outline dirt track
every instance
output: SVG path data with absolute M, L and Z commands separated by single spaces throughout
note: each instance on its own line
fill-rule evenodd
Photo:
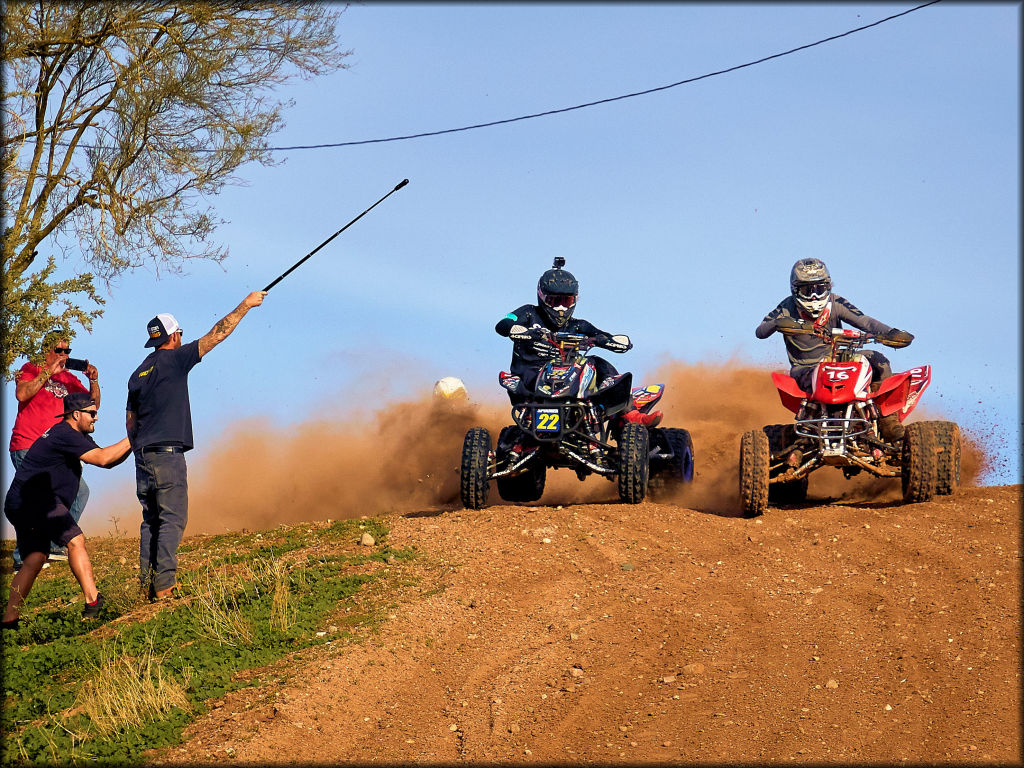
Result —
M 719 516 L 668 504 L 581 503 L 563 506 L 505 506 L 392 517 L 392 546 L 417 546 L 424 556 L 399 567 L 419 583 L 394 597 L 393 617 L 361 644 L 322 647 L 289 663 L 290 683 L 238 691 L 187 731 L 188 743 L 159 757 L 169 761 L 289 762 L 334 764 L 341 762 L 758 762 L 1021 762 L 1020 601 L 1020 486 L 969 488 L 925 504 L 846 500 L 779 509 L 753 520 Z

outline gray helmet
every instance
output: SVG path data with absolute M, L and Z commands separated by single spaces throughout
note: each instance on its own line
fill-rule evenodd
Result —
M 578 282 L 572 274 L 562 268 L 565 263 L 565 259 L 561 257 L 556 257 L 552 268 L 543 273 L 538 282 L 537 292 L 538 296 L 538 305 L 542 313 L 555 328 L 563 328 L 571 317 L 574 311 L 578 294 Z
M 827 305 L 831 297 L 832 282 L 827 268 L 822 260 L 815 258 L 805 258 L 797 261 L 792 268 L 790 278 L 791 292 L 800 308 L 812 317 L 817 318 Z

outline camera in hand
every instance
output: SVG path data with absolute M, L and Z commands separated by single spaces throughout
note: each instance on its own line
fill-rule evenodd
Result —
M 85 372 L 88 366 L 88 360 L 86 360 L 68 357 L 65 363 L 65 368 L 69 370 Z

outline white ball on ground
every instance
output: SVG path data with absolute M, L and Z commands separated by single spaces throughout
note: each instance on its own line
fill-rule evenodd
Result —
M 449 376 L 441 379 L 435 383 L 433 390 L 434 397 L 448 400 L 463 399 L 468 398 L 468 393 L 462 380 L 456 377 Z

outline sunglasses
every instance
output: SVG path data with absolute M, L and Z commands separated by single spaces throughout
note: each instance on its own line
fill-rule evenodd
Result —
M 90 415 L 94 420 L 98 418 L 98 410 L 80 410 L 79 412 Z
M 55 347 L 54 352 L 58 354 L 70 354 L 72 350 L 70 347 Z

